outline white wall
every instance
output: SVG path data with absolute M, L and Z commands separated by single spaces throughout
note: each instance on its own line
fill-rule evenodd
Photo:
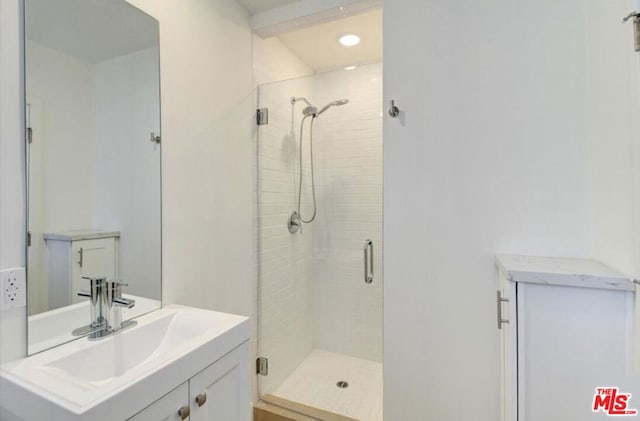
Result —
M 160 300 L 161 257 L 160 229 L 161 225 L 160 198 L 160 146 L 150 141 L 150 132 L 160 134 L 159 48 L 152 48 L 98 63 L 92 69 L 94 175 L 95 191 L 92 208 L 94 217 L 93 226 L 102 229 L 111 229 L 120 231 L 118 268 L 120 278 L 129 285 L 125 288 L 129 293 Z
M 268 83 L 312 75 L 314 71 L 301 60 L 276 37 L 263 39 L 256 35 L 253 35 L 253 57 L 254 83 L 256 87 Z
M 31 234 L 28 261 L 29 315 L 49 310 L 48 279 L 44 233 L 93 227 L 92 205 L 94 192 L 93 173 L 92 111 L 91 64 L 77 58 L 43 46 L 29 40 L 26 44 L 26 77 L 25 86 L 28 109 L 27 124 L 33 131 L 33 141 L 28 147 L 29 175 L 29 230 Z
M 161 67 L 163 202 L 163 303 L 177 303 L 247 315 L 252 313 L 253 274 L 252 269 L 252 216 L 251 125 L 253 118 L 251 34 L 248 13 L 235 0 L 195 0 L 187 2 L 176 0 L 161 2 L 149 0 L 128 1 L 160 21 L 160 53 Z
M 45 232 L 53 232 L 62 230 L 85 229 L 92 226 L 93 178 L 92 106 L 91 65 L 77 58 L 43 46 L 33 42 L 26 42 L 26 93 L 28 101 L 35 100 L 39 102 L 41 113 L 40 117 L 41 131 L 34 130 L 34 142 L 30 148 L 41 148 L 43 157 L 40 169 L 33 165 L 31 174 L 36 174 L 34 178 L 41 177 L 43 196 L 36 204 L 42 206 L 42 225 Z M 44 241 L 41 236 L 33 240 Z
M 314 310 L 314 347 L 378 362 L 382 362 L 382 296 L 383 286 L 382 253 L 382 63 L 358 67 L 350 71 L 335 71 L 314 76 L 314 102 L 320 107 L 334 100 L 345 98 L 349 100 L 349 104 L 329 109 L 314 122 L 314 147 L 318 204 L 318 215 L 314 225 L 313 261 L 314 265 L 313 288 Z M 370 284 L 364 283 L 363 246 L 366 238 L 374 242 L 374 281 Z
M 24 127 L 22 62 L 21 57 L 21 5 L 19 0 L 0 0 L 0 93 L 0 168 L 0 268 L 25 267 L 25 198 L 26 200 L 24 157 Z M 22 308 L 0 313 L 0 364 L 26 354 L 26 308 Z
M 594 257 L 630 274 L 638 275 L 636 244 L 639 235 L 636 229 L 640 220 L 633 208 L 639 187 L 634 180 L 634 161 L 639 159 L 637 152 L 640 147 L 640 132 L 638 128 L 640 111 L 640 67 L 638 63 L 638 54 L 634 52 L 632 24 L 620 25 L 620 16 L 626 16 L 635 6 L 635 0 L 612 2 L 602 0 L 590 0 L 587 4 L 587 53 L 589 105 L 587 126 L 590 145 L 593 195 L 594 229 Z
M 558 2 L 547 0 L 526 3 L 501 0 L 451 2 L 443 0 L 398 0 L 384 4 L 385 60 L 385 108 L 392 98 L 403 112 L 398 119 L 385 118 L 384 161 L 385 190 L 384 397 L 385 419 L 405 421 L 430 419 L 495 421 L 498 417 L 498 331 L 495 325 L 496 274 L 493 255 L 497 252 L 567 256 L 589 256 L 592 251 L 590 197 L 586 134 L 585 8 L 581 0 Z

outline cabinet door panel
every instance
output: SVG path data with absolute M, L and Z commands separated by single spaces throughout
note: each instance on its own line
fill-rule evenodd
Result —
M 224 420 L 247 421 L 251 420 L 251 412 L 249 392 L 250 386 L 249 369 L 248 365 L 249 355 L 248 343 L 246 342 L 199 373 L 190 380 L 190 390 L 191 420 L 196 421 Z M 196 399 L 198 395 L 202 397 L 206 394 L 206 401 L 200 407 Z
M 188 383 L 185 382 L 155 402 L 132 417 L 127 420 L 130 421 L 181 421 L 181 417 L 177 414 L 180 408 L 188 405 L 189 393 Z
M 103 239 L 97 239 L 77 241 L 73 241 L 72 251 L 73 263 L 74 267 L 72 285 L 72 302 L 75 303 L 86 299 L 78 297 L 76 293 L 80 290 L 87 289 L 88 285 L 87 281 L 82 279 L 82 277 L 89 276 L 103 276 L 109 279 L 113 279 L 117 277 L 116 264 L 115 238 L 105 238 Z

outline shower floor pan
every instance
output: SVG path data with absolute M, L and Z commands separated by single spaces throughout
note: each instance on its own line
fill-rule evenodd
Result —
M 382 364 L 367 360 L 321 350 L 313 350 L 307 357 L 273 393 L 263 396 L 263 401 L 300 413 L 328 421 L 382 421 Z

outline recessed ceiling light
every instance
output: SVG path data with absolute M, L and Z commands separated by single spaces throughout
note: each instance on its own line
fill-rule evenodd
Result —
M 352 66 L 354 65 L 350 66 L 344 67 L 344 70 L 353 70 L 357 67 L 356 66 Z
M 358 35 L 352 34 L 346 34 L 348 35 L 344 35 L 339 38 L 339 43 L 343 45 L 344 46 L 349 47 L 354 46 L 360 43 L 360 38 Z

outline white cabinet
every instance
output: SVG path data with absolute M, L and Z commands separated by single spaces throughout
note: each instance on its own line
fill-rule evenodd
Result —
M 633 301 L 635 288 L 631 278 L 599 262 L 589 259 L 580 259 L 498 255 L 497 264 L 500 273 L 497 311 L 499 323 L 502 357 L 501 362 L 501 421 L 537 421 L 587 419 L 593 416 L 591 405 L 595 388 L 616 385 L 631 372 L 633 361 L 632 354 L 634 305 Z
M 246 421 L 251 419 L 249 366 L 249 349 L 248 342 L 245 343 L 190 379 L 190 385 L 191 421 L 231 420 Z
M 51 233 L 44 234 L 47 249 L 49 297 L 49 309 L 59 308 L 85 299 L 77 296 L 77 291 L 88 289 L 88 282 L 82 278 L 88 276 L 98 276 L 116 280 L 118 276 L 118 252 L 119 232 L 109 231 L 75 231 L 71 232 Z
M 182 384 L 128 420 L 131 421 L 184 420 L 197 421 L 251 421 L 250 391 L 249 350 L 248 341 L 244 343 L 192 377 L 186 382 Z
M 182 418 L 179 413 L 180 409 L 188 407 L 189 386 L 187 381 L 176 388 L 129 419 L 129 421 L 180 421 Z

